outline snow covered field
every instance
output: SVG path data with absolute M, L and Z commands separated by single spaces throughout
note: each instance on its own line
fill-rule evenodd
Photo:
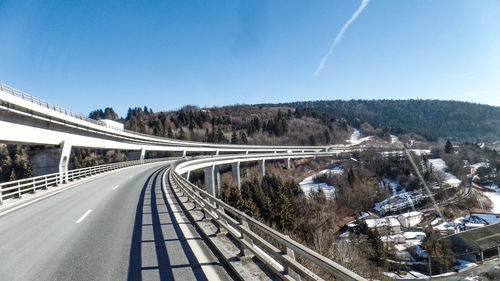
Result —
M 448 172 L 445 172 L 446 167 L 447 169 L 446 163 L 440 158 L 436 158 L 438 159 L 429 159 L 429 161 L 432 165 L 434 169 L 443 173 L 445 177 L 445 183 L 453 187 L 456 187 L 460 185 L 461 181 L 457 177 L 452 174 Z
M 486 196 L 492 201 L 492 208 L 491 212 L 496 213 L 500 213 L 500 188 L 494 184 L 488 187 L 490 189 L 495 191 L 485 191 L 484 194 Z
M 313 179 L 315 175 L 326 173 L 333 173 L 340 174 L 344 171 L 339 167 L 335 167 L 331 169 L 326 169 L 319 172 L 319 173 L 312 176 L 306 178 L 302 181 L 299 184 L 304 193 L 305 193 L 308 197 L 311 191 L 316 191 L 321 188 L 327 197 L 332 197 L 334 196 L 335 188 L 334 186 L 330 186 L 325 183 L 314 183 Z
M 390 135 L 391 139 L 391 144 L 392 144 L 399 140 L 398 137 L 394 135 Z
M 366 137 L 362 138 L 360 138 L 360 132 L 358 129 L 354 129 L 354 131 L 351 136 L 346 142 L 352 145 L 357 145 L 372 138 L 371 136 Z

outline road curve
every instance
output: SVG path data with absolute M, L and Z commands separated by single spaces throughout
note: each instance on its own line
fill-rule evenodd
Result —
M 163 176 L 168 167 L 165 163 L 154 163 L 125 169 L 109 175 L 91 180 L 80 185 L 0 217 L 0 280 L 191 280 L 232 280 L 225 267 L 206 245 L 184 214 L 170 187 L 163 180 Z

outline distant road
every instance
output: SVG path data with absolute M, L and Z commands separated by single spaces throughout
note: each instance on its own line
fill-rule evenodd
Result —
M 0 217 L 0 280 L 18 281 L 36 280 L 232 280 L 225 268 L 205 244 L 183 213 L 169 186 L 163 187 L 162 177 L 167 167 L 164 162 L 121 170 L 105 177 L 100 177 Z

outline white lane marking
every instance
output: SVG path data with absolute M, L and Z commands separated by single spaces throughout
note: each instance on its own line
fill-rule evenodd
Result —
M 135 175 L 130 175 L 129 178 L 131 178 Z
M 84 213 L 75 223 L 78 224 L 82 222 L 92 211 L 90 208 L 89 210 Z
M 115 185 L 117 186 L 113 187 L 113 190 L 116 190 L 119 186 L 120 185 Z

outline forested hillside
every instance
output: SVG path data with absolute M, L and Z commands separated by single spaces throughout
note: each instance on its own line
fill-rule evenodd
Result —
M 336 117 L 346 119 L 354 128 L 365 122 L 370 123 L 373 127 L 388 128 L 392 134 L 415 133 L 423 136 L 431 141 L 442 139 L 452 139 L 462 141 L 492 141 L 500 139 L 500 107 L 455 101 L 425 100 L 353 100 L 347 101 L 336 100 L 332 101 L 317 101 L 286 103 L 279 105 L 297 108 L 310 108 Z M 278 106 L 273 104 L 264 106 Z
M 286 107 L 264 107 L 239 105 L 218 108 L 202 109 L 191 106 L 187 106 L 178 111 L 164 112 L 154 112 L 151 108 L 143 107 L 129 108 L 127 116 L 119 121 L 124 122 L 125 128 L 134 131 L 165 137 L 196 141 L 216 143 L 251 144 L 302 145 L 318 145 L 344 142 L 349 136 L 352 130 L 347 121 L 312 109 L 293 109 Z M 111 107 L 104 110 L 95 110 L 88 116 L 95 119 L 110 119 L 117 120 L 118 117 Z

